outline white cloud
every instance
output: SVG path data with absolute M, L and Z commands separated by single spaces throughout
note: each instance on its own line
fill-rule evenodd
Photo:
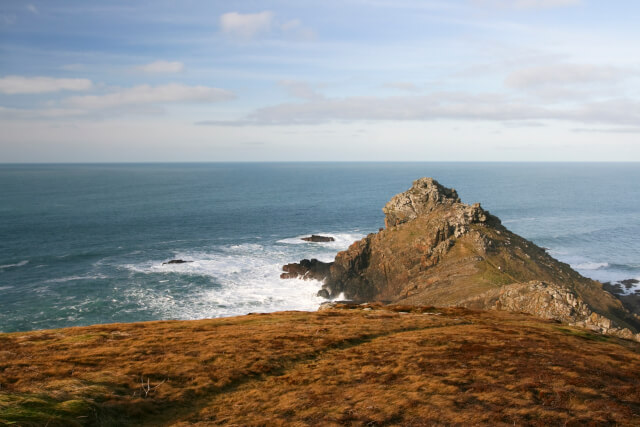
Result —
M 322 95 L 317 92 L 313 85 L 308 83 L 299 81 L 291 80 L 284 80 L 277 83 L 290 95 L 297 98 L 306 99 L 317 99 L 322 98 Z
M 56 119 L 68 117 L 74 117 L 83 115 L 84 111 L 76 109 L 60 108 L 36 109 L 30 109 L 8 108 L 0 106 L 0 118 L 4 118 L 12 120 L 20 119 L 18 120 L 47 119 Z
M 112 108 L 133 105 L 176 103 L 209 102 L 223 101 L 235 98 L 233 92 L 217 88 L 201 86 L 188 86 L 181 84 L 166 84 L 168 85 L 156 86 L 142 85 L 130 88 L 122 89 L 118 91 L 102 95 L 77 96 L 68 98 L 64 102 L 64 106 L 91 110 Z
M 623 98 L 572 106 L 558 107 L 552 108 L 546 105 L 537 105 L 496 94 L 433 93 L 425 96 L 324 98 L 301 103 L 288 103 L 262 108 L 254 111 L 243 119 L 229 122 L 219 121 L 205 121 L 198 124 L 223 125 L 294 125 L 336 122 L 375 121 L 413 121 L 452 120 L 468 121 L 472 120 L 506 122 L 516 121 L 521 124 L 525 121 L 558 120 L 587 123 L 595 123 L 636 126 L 640 121 L 640 102 Z
M 291 35 L 298 39 L 303 40 L 314 40 L 316 37 L 316 33 L 310 28 L 303 25 L 299 19 L 294 19 L 284 23 L 280 25 L 281 30 L 286 34 Z
M 174 61 L 170 62 L 170 61 L 159 60 L 154 62 L 142 65 L 135 67 L 136 70 L 148 73 L 178 73 L 184 71 L 184 65 L 182 62 Z
M 0 93 L 11 94 L 31 94 L 57 92 L 65 90 L 72 91 L 83 91 L 91 89 L 93 85 L 89 79 L 73 78 L 30 77 L 13 75 L 0 78 Z
M 32 4 L 28 4 L 26 7 L 28 11 L 34 14 L 38 14 L 39 12 L 36 6 Z
M 410 92 L 415 92 L 419 90 L 419 89 L 415 84 L 408 82 L 391 82 L 383 84 L 383 87 L 391 89 L 393 89 Z
M 474 3 L 481 6 L 486 6 L 502 8 L 529 9 L 547 9 L 560 7 L 575 6 L 581 4 L 581 0 L 473 0 Z
M 229 35 L 245 39 L 250 39 L 258 34 L 270 31 L 272 26 L 273 17 L 273 13 L 269 11 L 258 12 L 260 13 L 248 14 L 243 14 L 236 12 L 232 12 L 226 13 L 220 16 L 220 27 L 222 32 Z
M 379 97 L 369 96 L 338 98 L 326 98 L 311 100 L 304 103 L 288 103 L 262 108 L 254 111 L 244 119 L 230 124 L 256 124 L 260 125 L 321 123 L 333 121 L 348 121 L 370 120 L 379 121 L 402 120 L 421 121 L 438 119 L 493 120 L 524 120 L 542 118 L 549 116 L 548 110 L 520 102 L 512 101 L 502 96 L 493 94 L 475 95 L 456 93 L 435 93 L 425 96 L 411 96 Z M 224 122 L 210 122 L 202 124 L 224 124 Z
M 634 74 L 632 71 L 615 67 L 583 64 L 557 64 L 553 65 L 533 67 L 519 70 L 512 73 L 506 78 L 505 83 L 507 86 L 515 88 L 528 88 L 555 85 L 567 85 L 584 84 L 598 82 L 616 81 L 620 79 Z

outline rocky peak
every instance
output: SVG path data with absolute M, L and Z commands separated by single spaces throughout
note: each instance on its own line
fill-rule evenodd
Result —
M 455 189 L 446 188 L 433 179 L 424 177 L 414 181 L 412 187 L 408 190 L 402 193 L 396 195 L 384 206 L 383 211 L 385 214 L 385 226 L 390 227 L 411 221 L 417 217 L 428 213 L 440 205 L 450 205 L 456 203 L 460 203 L 460 199 Z

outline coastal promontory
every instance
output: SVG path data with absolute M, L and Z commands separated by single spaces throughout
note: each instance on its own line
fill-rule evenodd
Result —
M 410 189 L 393 197 L 383 208 L 385 228 L 354 243 L 346 250 L 339 253 L 331 264 L 309 259 L 284 266 L 283 278 L 317 279 L 324 281 L 319 295 L 329 298 L 342 298 L 358 302 L 379 302 L 414 305 L 455 306 L 486 310 L 495 309 L 529 313 L 539 317 L 588 328 L 598 332 L 639 340 L 640 317 L 626 309 L 618 298 L 603 289 L 602 284 L 582 276 L 568 265 L 553 258 L 542 248 L 508 230 L 497 217 L 482 208 L 479 203 L 469 205 L 461 202 L 456 190 L 445 187 L 432 178 L 422 178 L 413 182 Z

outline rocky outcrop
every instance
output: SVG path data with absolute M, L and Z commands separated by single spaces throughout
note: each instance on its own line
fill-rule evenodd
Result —
M 309 236 L 311 237 L 305 237 L 301 238 L 301 240 L 309 242 L 332 242 L 336 240 L 332 237 L 328 236 L 314 235 Z
M 455 189 L 449 189 L 444 187 L 432 178 L 422 178 L 415 181 L 412 187 L 407 191 L 394 196 L 385 206 L 382 211 L 385 213 L 385 226 L 388 227 L 398 225 L 412 220 L 421 215 L 427 214 L 437 206 L 442 205 L 450 205 L 461 202 Z
M 194 262 L 192 261 L 187 261 L 180 259 L 174 259 L 167 262 L 163 262 L 162 265 L 173 264 L 180 264 Z
M 288 264 L 282 267 L 284 272 L 279 277 L 283 279 L 296 278 L 300 278 L 304 280 L 323 280 L 328 276 L 330 267 L 331 264 L 322 262 L 316 259 L 304 259 L 297 263 Z
M 333 263 L 312 262 L 307 260 L 286 266 L 283 278 L 303 277 L 324 280 L 321 296 L 335 298 L 342 293 L 345 298 L 358 302 L 380 301 L 402 304 L 442 306 L 466 306 L 482 309 L 497 309 L 526 312 L 537 316 L 590 327 L 601 324 L 601 331 L 628 330 L 631 335 L 640 330 L 640 319 L 633 316 L 615 297 L 603 290 L 601 284 L 582 276 L 567 265 L 554 259 L 542 248 L 506 229 L 497 218 L 477 204 L 469 205 L 462 203 L 455 190 L 446 188 L 431 178 L 421 178 L 407 191 L 393 197 L 383 208 L 386 228 L 352 244 L 348 249 L 337 254 Z
M 640 321 L 640 295 L 640 280 L 636 279 L 626 279 L 616 282 L 607 282 L 603 283 L 603 288 L 619 299 L 626 308 L 637 316 Z
M 537 281 L 532 281 L 525 283 L 517 283 L 500 287 L 486 292 L 462 302 L 457 305 L 471 308 L 492 309 L 528 313 L 542 318 L 555 320 L 570 325 L 583 327 L 601 333 L 628 339 L 634 339 L 640 342 L 640 333 L 634 333 L 628 328 L 616 327 L 610 319 L 595 312 L 574 292 L 567 288 L 556 284 Z

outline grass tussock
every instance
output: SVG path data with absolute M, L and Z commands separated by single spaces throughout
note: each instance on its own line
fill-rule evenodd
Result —
M 0 423 L 23 425 L 110 425 L 133 424 L 162 425 L 422 425 L 445 424 L 524 425 L 569 425 L 602 424 L 636 425 L 640 423 L 640 345 L 612 338 L 599 339 L 599 335 L 522 315 L 405 306 L 385 307 L 373 304 L 366 307 L 346 305 L 315 313 L 289 312 L 200 321 L 119 324 L 2 335 L 0 339 Z

